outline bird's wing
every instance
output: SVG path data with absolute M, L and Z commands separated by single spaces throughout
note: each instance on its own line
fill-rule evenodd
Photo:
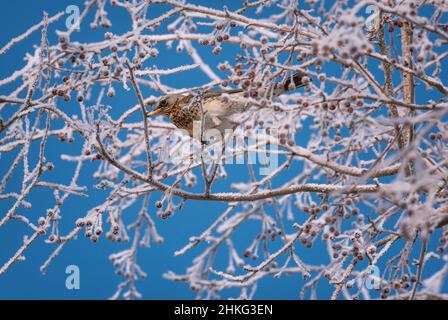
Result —
M 204 98 L 210 98 L 220 96 L 224 94 L 230 94 L 239 93 L 243 91 L 242 89 L 222 89 L 218 90 L 213 90 L 205 92 L 203 95 Z
M 242 97 L 241 91 L 237 91 L 232 94 L 228 100 L 222 99 L 221 95 L 217 95 L 204 99 L 204 107 L 207 112 L 209 116 L 214 116 L 220 118 L 224 116 L 225 117 L 233 115 L 237 113 L 240 113 L 247 109 L 248 105 L 247 101 Z
M 278 96 L 292 90 L 305 86 L 303 79 L 306 75 L 300 72 L 297 72 L 291 76 L 286 78 L 283 82 L 274 84 L 268 88 L 262 88 L 258 89 L 259 91 L 259 96 L 263 96 L 267 91 L 271 91 L 274 97 Z M 203 96 L 205 98 L 211 98 L 219 96 L 223 94 L 231 94 L 240 93 L 244 91 L 241 89 L 222 89 L 218 90 L 211 90 L 204 93 Z M 293 89 L 289 87 L 293 83 Z

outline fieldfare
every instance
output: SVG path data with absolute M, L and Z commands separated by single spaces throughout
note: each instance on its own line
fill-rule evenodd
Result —
M 223 134 L 225 130 L 236 128 L 236 123 L 232 120 L 232 116 L 240 114 L 250 107 L 242 89 L 228 89 L 226 90 L 210 90 L 198 95 L 188 94 L 169 94 L 161 97 L 153 110 L 147 113 L 147 116 L 160 115 L 167 116 L 174 124 L 177 128 L 185 130 L 193 137 L 194 123 L 201 122 L 201 130 L 217 129 Z M 301 73 L 296 73 L 291 77 L 287 78 L 284 82 L 275 84 L 271 89 L 271 96 L 278 96 L 293 89 L 305 86 L 303 82 L 304 75 Z M 259 91 L 258 96 L 263 96 L 265 92 Z

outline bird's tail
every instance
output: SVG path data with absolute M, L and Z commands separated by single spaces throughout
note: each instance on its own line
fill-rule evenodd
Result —
M 273 94 L 274 96 L 278 96 L 292 90 L 305 86 L 305 82 L 304 84 L 303 79 L 306 75 L 300 72 L 297 72 L 283 81 L 275 85 L 273 89 Z

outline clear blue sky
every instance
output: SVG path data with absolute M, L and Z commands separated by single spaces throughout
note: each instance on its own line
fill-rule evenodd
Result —
M 0 277 L 0 299 L 21 298 L 43 299 L 47 298 L 66 299 L 100 299 L 109 298 L 115 291 L 117 284 L 122 281 L 121 277 L 115 275 L 113 267 L 108 258 L 109 254 L 119 251 L 129 246 L 112 244 L 103 237 L 96 245 L 81 236 L 68 245 L 50 267 L 46 275 L 39 273 L 39 267 L 55 247 L 38 241 L 26 251 L 26 260 L 15 264 L 4 276 Z M 172 282 L 161 278 L 164 271 L 171 270 L 182 274 L 195 256 L 200 253 L 199 247 L 182 257 L 174 257 L 172 253 L 187 243 L 189 236 L 200 234 L 225 208 L 224 204 L 214 203 L 188 202 L 185 208 L 166 220 L 161 220 L 154 216 L 159 232 L 165 239 L 164 245 L 154 245 L 149 249 L 140 249 L 138 258 L 142 267 L 149 274 L 146 280 L 138 282 L 137 286 L 145 299 L 194 299 L 194 295 L 185 284 Z M 10 1 L 3 3 L 0 13 L 0 46 L 4 45 L 9 39 L 22 33 L 29 27 L 41 20 L 43 10 L 47 11 L 50 16 L 72 4 L 82 5 L 84 1 L 48 0 L 39 1 Z M 92 196 L 88 199 L 71 198 L 63 207 L 63 212 L 67 221 L 61 227 L 66 233 L 71 229 L 76 218 L 84 215 L 87 210 L 99 203 L 104 194 L 95 190 L 92 185 L 96 182 L 90 179 L 93 170 L 93 166 L 83 172 L 80 184 L 87 185 Z M 302 282 L 299 275 L 276 279 L 268 278 L 260 283 L 255 297 L 259 299 L 279 298 L 296 299 Z M 20 247 L 22 234 L 31 232 L 18 223 L 10 223 L 0 230 L 0 266 Z M 23 64 L 24 53 L 30 50 L 33 44 L 39 43 L 40 33 L 36 32 L 33 36 L 16 46 L 5 56 L 0 57 L 0 79 L 4 78 Z M 80 142 L 75 142 L 74 149 L 66 148 L 62 150 L 59 142 L 50 140 L 49 147 L 50 160 L 56 164 L 55 180 L 64 178 L 67 183 L 74 166 L 58 160 L 59 153 L 77 154 L 73 150 L 79 150 Z M 26 213 L 37 220 L 52 203 L 51 193 L 33 192 L 30 197 L 34 207 Z M 72 291 L 65 289 L 65 268 L 72 264 L 78 265 L 81 272 L 81 290 Z M 205 83 L 208 79 L 199 72 L 195 78 L 190 75 L 180 75 L 166 79 L 169 84 L 176 87 L 186 87 Z M 160 68 L 174 67 L 180 63 L 192 63 L 187 57 L 182 58 L 173 50 L 162 53 L 158 61 Z M 126 31 L 129 21 L 122 9 L 118 9 L 121 13 L 111 16 L 115 26 L 112 30 L 118 33 Z M 122 108 L 136 104 L 133 95 L 122 96 L 118 95 L 109 103 L 115 108 Z M 104 31 L 92 32 L 88 29 L 74 36 L 75 40 L 87 41 L 101 38 Z M 326 259 L 322 251 L 310 251 L 304 253 L 305 259 L 317 263 Z M 12 159 L 10 154 L 2 154 L 0 160 L 0 173 L 3 174 Z M 241 181 L 245 181 L 246 172 L 245 167 L 231 168 L 229 175 L 237 175 Z M 322 281 L 319 286 L 323 298 L 328 298 L 331 289 Z M 220 57 L 212 59 L 216 62 L 233 59 L 230 51 L 224 51 Z M 251 239 L 243 232 L 239 232 L 236 237 L 246 246 Z M 9 206 L 4 202 L 0 202 L 0 214 L 3 215 Z M 236 296 L 237 292 L 233 290 L 224 291 L 223 297 Z M 14 186 L 20 183 L 20 176 L 15 175 L 12 182 Z M 217 259 L 225 266 L 227 254 Z M 116 110 L 112 115 L 120 114 L 123 110 Z M 247 228 L 259 227 L 249 223 Z M 63 23 L 58 23 L 57 27 L 63 29 Z M 121 86 L 116 86 L 116 91 L 120 92 Z M 6 118 L 11 114 L 6 113 L 1 115 Z M 213 2 L 215 6 L 220 7 L 219 2 Z M 427 96 L 419 96 L 419 99 L 427 99 Z

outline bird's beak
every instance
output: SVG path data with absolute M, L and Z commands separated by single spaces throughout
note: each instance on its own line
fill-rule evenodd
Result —
M 153 109 L 153 110 L 147 113 L 146 116 L 148 117 L 160 114 L 161 112 L 161 110 L 159 109 Z

